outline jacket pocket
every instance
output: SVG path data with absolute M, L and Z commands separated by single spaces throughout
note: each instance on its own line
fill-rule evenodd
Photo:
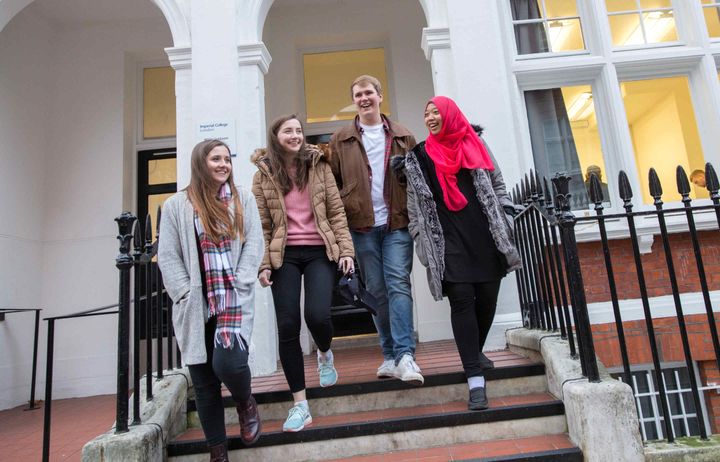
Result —
M 343 200 L 352 192 L 354 191 L 357 186 L 357 180 L 349 182 L 345 184 L 340 192 L 340 195 Z

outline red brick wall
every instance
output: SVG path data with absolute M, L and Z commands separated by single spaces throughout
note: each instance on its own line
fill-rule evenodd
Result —
M 601 242 L 579 243 L 578 248 L 588 303 L 610 301 L 610 295 Z M 619 299 L 636 299 L 640 297 L 631 242 L 627 239 L 609 241 L 614 273 Z M 670 241 L 680 293 L 700 291 L 699 279 L 692 244 L 689 233 L 670 234 Z M 667 269 L 661 236 L 655 235 L 652 247 L 652 252 L 641 256 L 644 274 L 649 297 L 668 295 L 672 292 Z M 703 261 L 710 290 L 720 290 L 720 234 L 716 231 L 698 232 Z

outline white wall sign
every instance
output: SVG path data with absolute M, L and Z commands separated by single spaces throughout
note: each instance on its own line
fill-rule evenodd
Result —
M 234 119 L 228 119 L 226 120 L 220 120 L 204 122 L 199 123 L 197 136 L 198 142 L 211 139 L 217 139 L 227 144 L 230 149 L 231 155 L 233 157 L 237 156 L 236 123 Z

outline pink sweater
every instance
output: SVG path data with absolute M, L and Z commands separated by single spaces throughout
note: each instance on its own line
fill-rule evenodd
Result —
M 303 191 L 298 190 L 295 185 L 292 190 L 287 193 L 284 198 L 287 214 L 288 227 L 287 242 L 287 246 L 312 245 L 324 245 L 324 242 L 318 231 L 311 206 L 309 190 L 310 189 L 307 185 Z

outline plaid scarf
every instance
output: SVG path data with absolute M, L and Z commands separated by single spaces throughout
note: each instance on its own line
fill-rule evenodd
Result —
M 235 279 L 231 262 L 231 239 L 227 236 L 222 236 L 220 242 L 216 244 L 208 237 L 196 210 L 194 216 L 194 221 L 199 240 L 204 266 L 204 276 L 207 288 L 208 317 L 217 316 L 217 325 L 215 333 L 215 344 L 232 349 L 236 338 L 241 349 L 245 348 L 240 336 L 240 332 L 242 321 L 241 307 L 237 304 L 237 295 L 234 285 Z M 231 202 L 232 192 L 229 184 L 225 183 L 220 189 L 218 196 L 227 207 Z

